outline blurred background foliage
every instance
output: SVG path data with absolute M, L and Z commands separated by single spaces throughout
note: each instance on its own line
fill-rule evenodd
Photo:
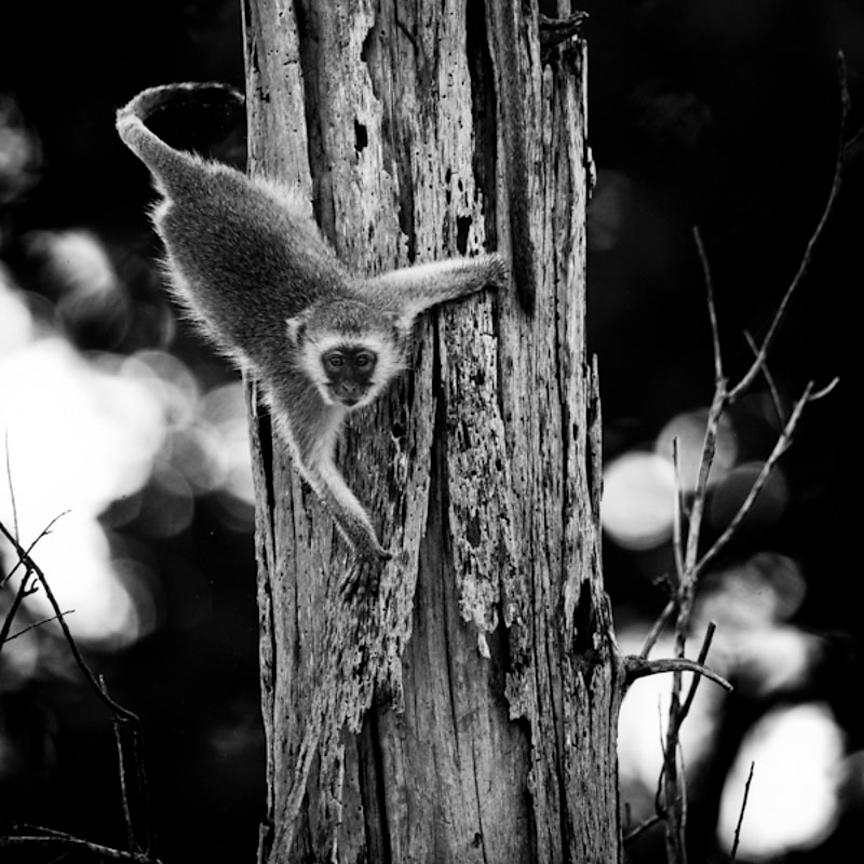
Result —
M 98 0 L 85 4 L 6 4 L 0 14 L 0 416 L 9 476 L 0 483 L 0 518 L 28 544 L 59 513 L 66 513 L 34 550 L 93 665 L 108 680 L 113 696 L 142 716 L 159 852 L 166 861 L 251 861 L 264 811 L 264 755 L 258 701 L 253 513 L 243 401 L 237 377 L 176 315 L 160 286 L 157 243 L 145 219 L 151 183 L 113 132 L 113 111 L 144 86 L 181 80 L 243 81 L 242 36 L 237 0 L 156 0 L 119 4 Z M 699 224 L 712 266 L 724 354 L 732 379 L 751 362 L 744 334 L 763 335 L 825 203 L 837 147 L 837 49 L 847 52 L 853 104 L 850 130 L 864 123 L 864 9 L 856 0 L 738 3 L 722 0 L 608 0 L 582 4 L 588 10 L 590 135 L 599 176 L 589 213 L 589 350 L 599 354 L 605 446 L 604 565 L 622 647 L 636 651 L 665 600 L 662 578 L 671 568 L 671 440 L 678 436 L 685 484 L 692 483 L 714 377 L 704 287 L 690 228 Z M 859 702 L 862 592 L 855 571 L 852 517 L 858 513 L 854 400 L 860 373 L 853 373 L 850 299 L 862 283 L 862 163 L 850 161 L 838 205 L 776 343 L 769 365 L 787 408 L 812 377 L 818 388 L 839 374 L 839 389 L 807 409 L 794 443 L 735 540 L 704 581 L 697 600 L 695 640 L 709 619 L 719 622 L 711 662 L 737 685 L 731 698 L 704 685 L 684 732 L 693 861 L 726 861 L 750 760 L 757 764 L 737 860 L 837 861 L 864 809 L 864 717 Z M 0 817 L 50 825 L 109 845 L 123 842 L 110 718 L 84 685 L 54 624 L 47 624 L 6 643 L 0 653 Z M 771 397 L 760 381 L 724 425 L 711 490 L 706 541 L 722 532 L 776 440 L 778 426 Z M 660 763 L 660 715 L 668 681 L 638 681 L 625 702 L 621 725 L 622 796 L 634 824 L 651 813 Z M 662 837 L 655 829 L 632 844 L 632 861 L 662 861 Z M 14 630 L 49 614 L 39 593 L 29 598 Z M 11 582 L 0 595 L 0 617 L 12 602 Z M 56 861 L 44 851 L 14 860 Z

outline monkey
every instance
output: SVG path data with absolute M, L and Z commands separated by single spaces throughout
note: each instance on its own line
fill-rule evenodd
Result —
M 393 557 L 380 543 L 369 516 L 334 463 L 334 450 L 346 415 L 372 403 L 407 366 L 414 322 L 428 308 L 508 283 L 508 267 L 497 253 L 420 264 L 369 277 L 356 274 L 340 261 L 312 218 L 310 205 L 297 192 L 271 179 L 249 176 L 232 167 L 168 145 L 149 128 L 148 121 L 163 108 L 191 99 L 228 100 L 242 106 L 244 97 L 232 87 L 216 83 L 180 83 L 147 88 L 116 112 L 116 127 L 121 139 L 149 170 L 161 200 L 150 213 L 164 248 L 170 294 L 213 344 L 260 383 L 279 440 L 286 445 L 299 472 L 321 500 L 360 563 L 381 563 Z

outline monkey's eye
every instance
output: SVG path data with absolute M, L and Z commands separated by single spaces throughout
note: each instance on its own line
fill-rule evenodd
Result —
M 325 356 L 325 361 L 328 366 L 335 368 L 343 366 L 345 361 L 343 355 L 338 352 L 333 352 Z
M 372 354 L 368 352 L 358 352 L 355 356 L 355 364 L 357 367 L 364 368 L 369 366 L 374 362 L 374 358 Z

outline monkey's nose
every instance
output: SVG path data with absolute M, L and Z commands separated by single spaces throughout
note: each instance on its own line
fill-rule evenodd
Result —
M 339 400 L 348 407 L 352 407 L 359 402 L 363 394 L 363 388 L 359 386 L 356 382 L 341 382 L 336 389 L 336 395 Z

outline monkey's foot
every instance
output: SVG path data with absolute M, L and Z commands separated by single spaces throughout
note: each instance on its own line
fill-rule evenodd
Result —
M 354 552 L 358 560 L 373 562 L 385 562 L 393 559 L 393 554 L 381 545 L 374 534 L 369 535 L 362 533 L 351 540 Z
M 376 553 L 374 557 L 364 556 L 358 556 L 346 572 L 339 586 L 339 591 L 345 600 L 360 599 L 366 596 L 377 594 L 380 584 L 381 573 L 386 565 L 386 561 L 393 557 L 390 553 L 385 552 L 386 560 Z

